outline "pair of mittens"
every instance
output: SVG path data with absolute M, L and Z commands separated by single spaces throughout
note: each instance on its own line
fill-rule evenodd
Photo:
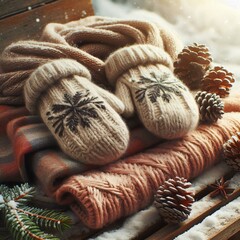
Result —
M 172 73 L 173 65 L 171 57 L 162 48 L 147 44 L 135 45 L 125 47 L 118 50 L 111 54 L 106 61 L 105 66 L 106 75 L 109 81 L 115 88 L 115 95 L 125 104 L 125 109 L 123 115 L 130 118 L 136 112 L 144 125 L 149 131 L 161 138 L 168 139 L 172 139 L 181 137 L 197 126 L 199 118 L 198 109 L 196 102 L 186 86 L 178 79 Z
M 31 75 L 26 82 L 24 88 L 25 103 L 27 108 L 30 112 L 39 114 L 54 136 L 62 150 L 68 155 L 77 160 L 87 164 L 103 165 L 116 160 L 124 153 L 128 145 L 129 137 L 129 132 L 125 124 L 119 115 L 124 111 L 124 105 L 119 99 L 109 92 L 97 86 L 91 82 L 91 74 L 87 68 L 74 60 L 68 59 L 61 59 L 51 61 L 37 68 Z

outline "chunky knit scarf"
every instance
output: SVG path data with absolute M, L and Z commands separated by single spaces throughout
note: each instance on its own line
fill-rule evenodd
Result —
M 110 88 L 105 76 L 104 65 L 104 60 L 115 50 L 126 45 L 139 44 L 144 44 L 148 43 L 164 49 L 174 60 L 178 52 L 182 49 L 182 45 L 178 38 L 165 26 L 154 24 L 144 21 L 122 20 L 100 17 L 88 17 L 88 18 L 64 24 L 51 23 L 47 25 L 42 34 L 42 42 L 30 41 L 22 41 L 9 45 L 3 52 L 1 59 L 2 74 L 0 74 L 0 104 L 7 104 L 20 105 L 24 104 L 23 93 L 24 82 L 37 67 L 47 62 L 51 59 L 68 58 L 73 59 L 84 65 L 90 70 L 93 80 L 99 84 L 103 84 Z

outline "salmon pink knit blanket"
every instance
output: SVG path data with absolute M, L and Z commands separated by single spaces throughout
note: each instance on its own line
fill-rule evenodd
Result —
M 122 217 L 127 216 L 136 212 L 150 204 L 157 189 L 165 180 L 171 177 L 179 176 L 191 179 L 201 174 L 207 168 L 216 163 L 221 159 L 222 147 L 223 143 L 240 129 L 240 113 L 236 112 L 231 112 L 225 114 L 223 119 L 212 125 L 200 125 L 198 129 L 188 134 L 181 139 L 166 142 L 159 145 L 146 151 L 124 159 L 97 170 L 93 170 L 79 175 L 75 175 L 67 179 L 56 192 L 56 199 L 59 204 L 70 204 L 73 210 L 88 227 L 96 229 L 109 224 Z M 234 109 L 239 111 L 234 104 L 230 100 L 230 105 L 234 105 Z M 231 107 L 225 110 L 231 111 Z

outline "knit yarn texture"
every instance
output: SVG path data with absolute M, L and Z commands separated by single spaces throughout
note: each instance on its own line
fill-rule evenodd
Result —
M 192 95 L 183 83 L 173 75 L 172 70 L 173 69 L 171 56 L 162 49 L 146 43 L 141 45 L 135 45 L 128 47 L 122 48 L 112 53 L 106 61 L 106 74 L 108 79 L 111 84 L 115 85 L 116 90 L 115 94 L 121 99 L 125 106 L 124 115 L 128 117 L 133 115 L 136 109 L 137 114 L 146 128 L 153 133 L 162 138 L 169 139 L 181 137 L 197 126 L 199 117 L 197 105 Z
M 13 105 L 24 105 L 23 88 L 26 81 L 33 72 L 40 66 L 50 61 L 63 58 L 67 58 L 75 60 L 81 64 L 87 67 L 91 73 L 92 77 L 96 82 L 100 83 L 104 82 L 103 61 L 91 55 L 86 52 L 71 46 L 67 46 L 62 44 L 57 44 L 44 42 L 30 41 L 20 41 L 10 45 L 3 51 L 0 62 L 2 70 L 2 73 L 0 73 L 0 104 Z
M 99 85 L 103 85 L 107 88 L 111 87 L 105 76 L 104 63 L 105 59 L 113 52 L 118 49 L 127 45 L 138 44 L 151 44 L 165 50 L 174 61 L 182 48 L 182 42 L 172 33 L 168 27 L 163 24 L 152 23 L 147 21 L 127 20 L 122 20 L 103 17 L 95 17 L 95 16 L 63 24 L 51 23 L 46 26 L 42 34 L 42 42 L 32 41 L 21 41 L 11 44 L 3 51 L 0 62 L 2 70 L 0 74 L 0 104 L 24 105 L 23 91 L 23 87 L 26 80 L 37 67 L 53 59 L 66 58 L 74 59 L 88 68 L 92 76 L 92 80 Z
M 116 160 L 124 153 L 128 145 L 129 137 L 128 129 L 118 113 L 120 113 L 124 110 L 124 106 L 119 99 L 109 92 L 97 86 L 91 82 L 91 76 L 86 67 L 73 60 L 67 59 L 60 59 L 44 64 L 31 74 L 25 85 L 24 89 L 26 106 L 29 111 L 33 113 L 39 113 L 44 122 L 48 127 L 56 139 L 59 145 L 64 152 L 73 158 L 87 164 L 103 165 Z
M 233 132 L 239 131 L 240 127 L 240 113 L 226 113 L 223 119 L 212 125 L 202 125 L 196 130 L 191 132 L 181 139 L 167 142 L 159 145 L 144 152 L 122 160 L 98 170 L 94 170 L 88 173 L 73 176 L 66 180 L 62 186 L 56 192 L 56 198 L 59 204 L 70 204 L 73 211 L 77 214 L 84 224 L 91 228 L 100 228 L 115 221 L 120 218 L 136 212 L 150 204 L 157 189 L 166 179 L 176 176 L 178 176 L 190 179 L 197 176 L 201 173 L 208 167 L 219 161 L 223 143 L 231 136 Z

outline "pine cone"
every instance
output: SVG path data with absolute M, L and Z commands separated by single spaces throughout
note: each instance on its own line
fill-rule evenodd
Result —
M 208 48 L 204 45 L 199 45 L 195 43 L 193 45 L 185 47 L 182 51 L 182 52 L 179 53 L 178 58 L 174 63 L 174 72 L 180 80 L 181 80 L 191 89 L 195 89 L 200 88 L 201 82 L 201 81 L 209 66 L 212 60 Z
M 235 80 L 233 74 L 222 67 L 218 66 L 215 67 L 207 72 L 202 81 L 202 85 L 201 89 L 204 91 L 205 91 L 218 94 L 220 97 L 224 97 L 228 96 L 233 83 L 234 83 Z
M 225 159 L 226 163 L 230 166 L 236 171 L 240 171 L 240 132 L 237 132 L 236 135 L 232 136 L 223 146 L 224 154 L 226 158 Z
M 155 207 L 159 210 L 160 215 L 163 217 L 166 222 L 171 223 L 178 223 L 183 221 L 188 218 L 189 215 L 191 211 L 191 207 L 193 202 L 194 202 L 193 193 L 187 190 L 191 185 L 186 179 L 178 177 L 173 178 L 175 179 L 170 179 L 166 181 L 163 185 L 159 187 L 156 194 L 154 203 Z
M 203 91 L 204 92 L 198 91 L 195 97 L 196 101 L 197 102 L 199 107 L 200 119 L 202 122 L 206 122 L 211 123 L 215 122 L 219 119 L 221 119 L 223 114 L 224 114 L 224 104 L 219 96 L 214 93 L 214 94 Z

